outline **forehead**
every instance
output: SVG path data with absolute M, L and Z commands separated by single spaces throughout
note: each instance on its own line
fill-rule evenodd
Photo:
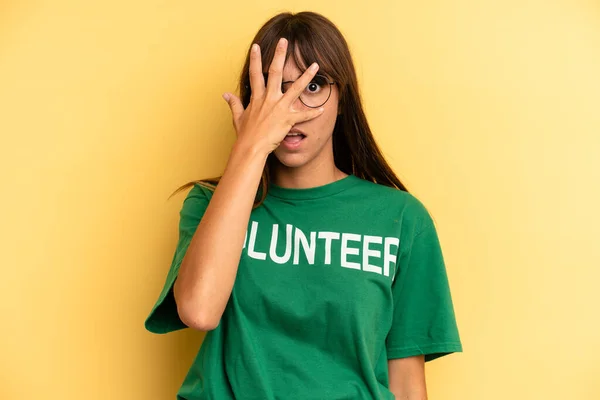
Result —
M 295 62 L 293 57 L 291 55 L 284 65 L 282 76 L 282 81 L 294 81 L 298 79 L 304 72 L 304 70 L 301 70 Z M 324 72 L 318 69 L 317 74 L 322 75 L 330 79 L 330 76 Z
M 286 61 L 284 65 L 283 72 L 283 80 L 296 80 L 301 76 L 303 72 L 298 66 L 295 61 L 293 56 L 290 55 Z

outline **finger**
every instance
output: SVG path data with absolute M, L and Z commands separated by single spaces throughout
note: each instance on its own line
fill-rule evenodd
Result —
M 240 118 L 244 111 L 243 105 L 239 97 L 229 93 L 224 93 L 223 97 L 227 102 L 231 110 L 233 119 L 236 120 Z
M 283 99 L 288 106 L 291 106 L 294 102 L 302 93 L 305 89 L 308 84 L 309 84 L 316 74 L 319 68 L 318 64 L 315 62 L 307 69 L 304 72 L 291 86 L 284 94 Z
M 257 97 L 263 97 L 265 89 L 265 85 L 264 76 L 262 71 L 262 67 L 261 50 L 259 44 L 253 44 L 251 51 L 250 58 L 249 74 L 251 90 L 251 96 L 256 98 Z
M 280 38 L 276 48 L 275 53 L 270 65 L 267 82 L 267 93 L 280 93 L 282 84 L 282 72 L 284 67 L 286 54 L 287 50 L 288 41 L 284 38 Z
M 317 109 L 313 109 L 306 111 L 292 113 L 292 124 L 296 124 L 302 122 L 315 118 L 319 116 L 323 113 L 325 107 L 321 107 Z

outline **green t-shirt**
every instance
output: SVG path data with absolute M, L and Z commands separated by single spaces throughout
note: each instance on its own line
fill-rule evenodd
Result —
M 251 212 L 237 274 L 231 295 L 218 326 L 207 333 L 199 351 L 176 397 L 185 400 L 218 399 L 270 400 L 281 399 L 318 400 L 395 399 L 389 388 L 387 360 L 424 354 L 426 361 L 454 352 L 462 352 L 444 261 L 433 221 L 422 203 L 409 193 L 349 175 L 343 179 L 321 186 L 306 189 L 284 188 L 272 184 L 263 204 Z M 178 317 L 172 289 L 181 261 L 212 195 L 209 189 L 196 184 L 185 199 L 180 213 L 179 240 L 164 287 L 145 324 L 147 330 L 156 333 L 165 333 L 186 327 Z

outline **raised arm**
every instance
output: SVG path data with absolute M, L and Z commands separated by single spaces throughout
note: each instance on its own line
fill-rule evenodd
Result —
M 173 292 L 179 317 L 187 326 L 200 330 L 212 330 L 218 325 L 232 291 L 240 259 L 249 218 L 268 154 L 278 147 L 294 124 L 318 117 L 323 110 L 294 111 L 292 106 L 319 69 L 316 63 L 305 71 L 284 94 L 281 89 L 282 76 L 288 40 L 280 39 L 269 70 L 269 77 L 266 88 L 259 45 L 254 45 L 250 55 L 250 80 L 252 93 L 248 107 L 244 109 L 240 98 L 228 93 L 223 96 L 231 108 L 237 139 L 231 152 L 224 172 L 200 221 L 183 259 L 173 288 Z

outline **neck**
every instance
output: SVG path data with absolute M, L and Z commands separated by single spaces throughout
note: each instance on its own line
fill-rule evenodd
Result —
M 325 165 L 306 165 L 299 167 L 289 167 L 282 164 L 275 158 L 272 173 L 272 182 L 277 185 L 286 188 L 310 188 L 325 185 L 337 181 L 349 175 L 337 168 L 334 163 L 329 163 Z

